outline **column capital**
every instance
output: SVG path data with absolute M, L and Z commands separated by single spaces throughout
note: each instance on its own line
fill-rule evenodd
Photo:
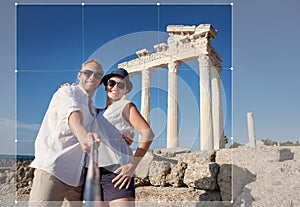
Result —
M 208 54 L 202 54 L 198 56 L 198 61 L 200 61 L 200 63 L 203 62 L 207 62 L 211 59 L 210 58 Z
M 142 69 L 141 73 L 142 71 L 142 75 L 150 75 L 151 72 L 150 71 L 148 68 L 143 68 L 145 69 Z
M 181 62 L 173 61 L 175 62 L 172 62 L 168 63 L 169 74 L 170 73 L 176 73 L 177 74 L 178 73 L 178 69 L 181 64 Z

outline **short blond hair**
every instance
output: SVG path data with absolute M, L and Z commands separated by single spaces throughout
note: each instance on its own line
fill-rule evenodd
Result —
M 81 71 L 87 64 L 91 63 L 94 63 L 98 65 L 101 73 L 104 74 L 104 70 L 100 62 L 96 59 L 91 59 L 89 60 L 88 60 L 82 64 L 82 65 L 80 69 Z

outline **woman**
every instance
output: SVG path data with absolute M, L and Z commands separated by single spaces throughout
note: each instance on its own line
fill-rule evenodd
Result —
M 127 100 L 123 100 L 123 98 L 132 88 L 132 84 L 128 76 L 128 72 L 124 69 L 117 69 L 108 74 L 103 77 L 102 82 L 104 84 L 107 96 L 106 105 L 105 109 L 100 110 L 96 118 L 97 122 L 95 126 L 98 131 L 101 138 L 101 143 L 98 149 L 98 164 L 101 176 L 100 181 L 102 188 L 103 197 L 104 201 L 109 202 L 109 206 L 134 206 L 134 202 L 127 202 L 135 200 L 135 193 L 133 176 L 136 168 L 142 158 L 148 150 L 154 137 L 154 135 L 149 125 L 139 112 L 135 105 L 131 102 Z M 135 129 L 141 136 L 137 149 L 133 155 L 131 150 L 122 136 L 131 132 Z

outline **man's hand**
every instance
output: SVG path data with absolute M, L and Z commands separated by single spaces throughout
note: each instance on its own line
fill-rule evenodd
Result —
M 75 86 L 77 84 L 73 83 L 71 84 L 69 83 L 63 83 L 65 84 L 61 84 L 60 87 L 60 88 L 68 86 Z
M 94 132 L 90 132 L 86 134 L 86 136 L 79 139 L 78 139 L 80 143 L 81 147 L 83 151 L 84 152 L 89 153 L 91 150 L 92 146 L 94 142 L 97 142 L 98 147 L 100 143 L 100 141 L 101 143 L 100 138 L 98 134 Z

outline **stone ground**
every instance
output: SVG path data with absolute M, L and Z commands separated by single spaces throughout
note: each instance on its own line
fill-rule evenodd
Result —
M 136 207 L 184 207 L 223 207 L 232 206 L 230 202 L 225 203 L 219 202 L 188 202 L 164 201 L 156 202 L 158 201 L 153 202 L 147 201 L 139 201 L 137 202 L 136 203 Z M 0 197 L 0 207 L 27 207 L 28 203 L 29 195 L 27 194 L 19 196 L 16 196 L 15 193 L 10 193 L 8 194 Z
M 234 206 L 257 207 L 273 206 L 280 207 L 300 207 L 300 147 L 274 147 L 259 145 L 257 148 L 243 147 L 234 150 L 233 155 L 233 163 L 239 166 L 247 168 L 255 177 L 255 180 L 247 184 L 238 198 Z M 235 177 L 234 173 L 232 177 Z
M 26 207 L 28 206 L 28 202 L 29 196 L 28 194 L 22 195 L 17 197 L 15 193 L 13 192 L 14 193 L 9 193 L 6 195 L 1 195 L 0 198 L 0 207 Z

